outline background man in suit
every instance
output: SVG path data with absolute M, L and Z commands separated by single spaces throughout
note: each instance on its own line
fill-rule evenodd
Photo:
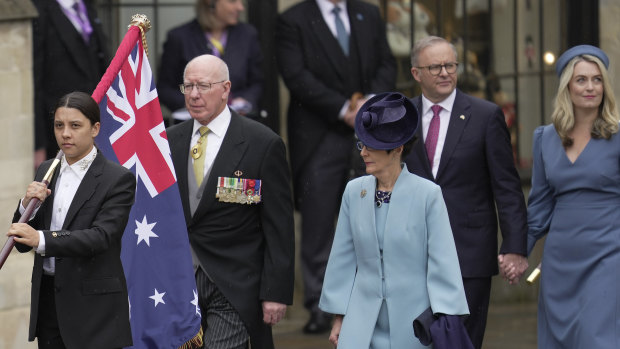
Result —
M 92 348 L 108 349 L 125 347 L 132 345 L 127 286 L 121 262 L 121 240 L 135 197 L 136 177 L 127 169 L 106 159 L 93 145 L 100 128 L 99 107 L 89 94 L 74 91 L 58 101 L 54 121 L 54 130 L 56 139 L 64 154 L 48 189 L 40 182 L 51 166 L 52 160 L 42 163 L 14 215 L 14 222 L 18 221 L 32 199 L 36 198 L 43 202 L 28 223 L 13 223 L 7 234 L 15 237 L 16 247 L 20 252 L 35 250 L 32 278 L 29 342 L 37 336 L 39 349 Z
M 101 23 L 90 0 L 32 0 L 38 11 L 39 16 L 33 20 L 33 65 L 34 87 L 35 138 L 35 167 L 45 160 L 55 156 L 58 150 L 53 133 L 51 111 L 60 97 L 72 91 L 93 92 L 108 66 L 109 54 Z
M 495 104 L 469 96 L 456 89 L 457 52 L 454 46 L 442 38 L 430 36 L 416 42 L 412 51 L 412 72 L 414 79 L 420 83 L 422 94 L 412 100 L 422 115 L 422 126 L 418 130 L 418 137 L 425 142 L 418 142 L 405 162 L 411 172 L 435 182 L 441 186 L 448 211 L 457 249 L 470 315 L 465 324 L 474 347 L 481 348 L 486 324 L 492 276 L 498 272 L 497 255 L 497 213 L 503 239 L 499 254 L 506 265 L 513 265 L 519 278 L 527 268 L 526 249 L 526 209 L 519 176 L 514 165 L 509 135 L 501 109 Z
M 330 329 L 330 317 L 318 308 L 324 274 L 334 234 L 334 222 L 345 185 L 350 176 L 351 165 L 354 159 L 361 162 L 357 154 L 353 159 L 355 142 L 353 128 L 356 112 L 365 100 L 365 95 L 394 90 L 396 77 L 396 67 L 387 42 L 384 25 L 377 7 L 358 0 L 307 0 L 290 8 L 280 16 L 277 25 L 277 56 L 282 76 L 291 96 L 288 112 L 288 134 L 296 205 L 301 211 L 302 222 L 301 257 L 304 286 L 304 305 L 312 314 L 304 329 L 305 333 L 321 333 Z
M 186 107 L 193 118 L 168 129 L 168 136 L 180 190 L 190 241 L 197 270 L 196 274 L 206 348 L 246 348 L 249 336 L 252 348 L 273 348 L 270 325 L 278 323 L 285 314 L 287 304 L 292 304 L 294 271 L 294 233 L 292 200 L 289 184 L 290 179 L 284 143 L 281 138 L 264 125 L 240 115 L 228 108 L 227 102 L 231 87 L 227 66 L 221 59 L 211 55 L 201 55 L 187 63 L 181 89 L 185 96 Z

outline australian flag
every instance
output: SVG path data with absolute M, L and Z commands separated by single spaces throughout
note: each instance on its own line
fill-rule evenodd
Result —
M 199 340 L 201 318 L 185 220 L 157 93 L 150 66 L 141 41 L 140 39 L 124 63 L 114 81 L 99 104 L 101 113 L 101 129 L 96 141 L 98 147 L 106 157 L 133 171 L 137 179 L 136 197 L 122 241 L 122 260 L 129 291 L 130 317 L 134 348 L 167 348 L 192 347 L 189 343 Z

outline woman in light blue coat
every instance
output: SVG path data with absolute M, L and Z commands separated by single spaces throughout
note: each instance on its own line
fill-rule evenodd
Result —
M 418 123 L 418 112 L 408 99 L 399 93 L 383 93 L 375 96 L 363 105 L 356 117 L 355 129 L 359 140 L 358 144 L 368 175 L 349 182 L 343 195 L 337 228 L 325 276 L 319 307 L 324 311 L 336 315 L 330 339 L 339 349 L 382 348 L 424 348 L 414 334 L 411 322 L 430 306 L 435 314 L 462 315 L 469 313 L 462 282 L 458 259 L 447 212 L 440 187 L 429 181 L 410 173 L 401 160 L 412 148 Z

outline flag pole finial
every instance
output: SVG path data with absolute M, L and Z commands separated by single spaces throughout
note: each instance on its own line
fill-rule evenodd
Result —
M 131 17 L 131 22 L 128 27 L 136 26 L 140 29 L 141 33 L 142 41 L 145 52 L 148 57 L 148 48 L 145 33 L 151 29 L 151 23 L 147 16 L 143 14 L 136 14 Z

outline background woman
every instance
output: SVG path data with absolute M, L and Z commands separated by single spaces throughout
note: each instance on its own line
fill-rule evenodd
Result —
M 93 144 L 100 128 L 99 106 L 87 93 L 73 92 L 62 97 L 56 106 L 53 123 L 56 140 L 64 155 L 47 190 L 40 182 L 50 166 L 51 160 L 42 163 L 15 213 L 14 222 L 18 221 L 32 198 L 38 198 L 42 203 L 28 223 L 13 223 L 7 234 L 15 238 L 16 247 L 20 252 L 35 251 L 32 278 L 29 342 L 37 336 L 39 348 L 119 348 L 132 345 L 127 287 L 121 263 L 121 240 L 134 199 L 136 182 L 135 177 L 129 170 L 104 158 Z
M 569 49 L 558 60 L 556 68 L 560 81 L 551 124 L 536 129 L 534 134 L 532 187 L 528 206 L 528 251 L 531 251 L 536 241 L 546 235 L 543 257 L 538 312 L 538 347 L 547 349 L 560 348 L 617 348 L 620 343 L 620 227 L 620 154 L 619 119 L 613 92 L 607 71 L 609 59 L 601 49 L 587 45 L 581 45 Z
M 412 149 L 419 118 L 416 109 L 407 98 L 398 93 L 383 93 L 372 98 L 362 106 L 355 119 L 355 130 L 359 140 L 358 144 L 368 175 L 349 182 L 343 196 L 336 232 L 326 272 L 319 306 L 322 310 L 336 315 L 329 340 L 341 348 L 414 348 L 423 347 L 413 334 L 412 321 L 430 306 L 435 313 L 452 314 L 469 314 L 467 306 L 454 242 L 447 212 L 439 186 L 410 173 L 401 160 Z
M 163 49 L 157 86 L 161 103 L 171 111 L 173 117 L 177 122 L 189 119 L 189 114 L 185 109 L 184 95 L 179 90 L 179 86 L 183 81 L 183 71 L 188 62 L 195 57 L 205 54 L 211 54 L 221 58 L 229 67 L 231 86 L 231 94 L 229 98 L 229 106 L 242 115 L 256 116 L 263 87 L 262 56 L 257 30 L 251 25 L 239 21 L 240 14 L 244 11 L 243 0 L 196 0 L 196 18 L 191 21 L 169 31 Z

